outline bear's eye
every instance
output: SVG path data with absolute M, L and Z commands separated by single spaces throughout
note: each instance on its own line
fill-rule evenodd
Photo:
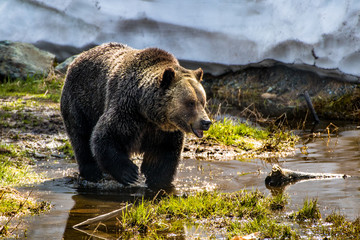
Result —
M 193 108 L 195 105 L 195 101 L 188 101 L 187 104 L 189 107 Z

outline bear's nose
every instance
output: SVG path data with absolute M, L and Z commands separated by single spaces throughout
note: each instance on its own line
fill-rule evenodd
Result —
M 211 124 L 212 124 L 212 122 L 208 120 L 201 120 L 201 126 L 202 130 L 208 130 L 209 129 Z

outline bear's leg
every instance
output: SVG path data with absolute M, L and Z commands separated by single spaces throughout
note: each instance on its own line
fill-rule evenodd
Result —
M 76 135 L 76 137 L 70 137 L 74 152 L 79 168 L 80 176 L 82 177 L 86 180 L 93 182 L 97 182 L 103 178 L 103 174 L 94 158 L 93 157 L 91 153 L 89 142 L 90 141 L 90 137 L 85 137 L 80 135 Z
M 128 185 L 137 181 L 138 177 L 138 167 L 130 160 L 128 151 L 126 149 L 131 146 L 132 140 L 131 136 L 125 136 L 118 134 L 114 132 L 115 127 L 108 126 L 109 121 L 102 117 L 98 122 L 94 129 L 93 133 L 91 137 L 91 150 L 97 162 L 103 170 L 110 174 L 113 178 L 124 185 Z M 118 124 L 121 125 L 120 121 L 114 121 Z
M 65 127 L 69 137 L 75 156 L 77 162 L 79 167 L 80 176 L 89 181 L 96 182 L 103 178 L 102 172 L 99 167 L 96 161 L 91 153 L 90 146 L 91 127 L 88 123 L 75 104 L 70 105 L 63 104 L 61 109 Z
M 181 151 L 182 153 L 184 135 L 181 131 L 171 132 L 165 132 L 159 131 L 155 134 L 148 134 L 143 144 L 144 158 L 141 167 L 141 171 L 145 176 L 147 185 L 151 188 L 165 188 L 172 187 L 172 182 L 176 173 L 176 170 L 181 157 Z

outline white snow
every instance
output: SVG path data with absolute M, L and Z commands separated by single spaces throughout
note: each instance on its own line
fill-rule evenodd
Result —
M 155 46 L 167 50 L 180 59 L 229 65 L 243 65 L 260 62 L 265 59 L 273 59 L 284 63 L 314 66 L 324 69 L 338 69 L 344 73 L 360 77 L 360 0 L 304 0 L 300 1 L 292 0 L 183 0 L 179 1 L 171 0 L 50 0 L 0 0 L 0 39 L 33 43 L 44 41 L 59 45 L 73 46 L 80 48 L 90 44 L 99 44 L 111 41 L 121 42 L 136 48 Z

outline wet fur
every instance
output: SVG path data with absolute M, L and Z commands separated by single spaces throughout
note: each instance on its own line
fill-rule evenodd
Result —
M 118 181 L 126 185 L 135 182 L 138 177 L 138 167 L 129 159 L 132 153 L 144 153 L 141 171 L 146 176 L 146 183 L 151 187 L 166 187 L 171 185 L 179 162 L 183 146 L 184 132 L 189 132 L 189 129 L 182 128 L 181 124 L 198 121 L 206 115 L 203 106 L 189 110 L 183 106 L 179 106 L 178 99 L 184 97 L 179 95 L 189 91 L 196 91 L 201 95 L 205 94 L 199 82 L 202 76 L 202 69 L 194 71 L 182 68 L 172 55 L 162 50 L 154 48 L 138 50 L 116 43 L 111 43 L 96 47 L 80 55 L 69 67 L 61 98 L 61 110 L 66 130 L 72 144 L 79 167 L 80 175 L 90 181 L 99 181 L 102 177 L 102 172 L 107 172 Z M 184 88 L 187 81 L 192 81 L 192 90 Z M 198 108 L 202 108 L 200 113 L 196 112 Z

